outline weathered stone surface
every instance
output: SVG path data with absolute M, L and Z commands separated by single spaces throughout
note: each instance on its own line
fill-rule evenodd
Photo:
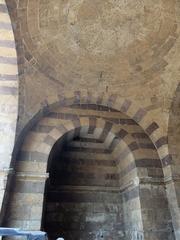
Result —
M 39 122 L 29 133 L 24 142 L 17 160 L 16 171 L 17 178 L 14 190 L 11 194 L 12 199 L 16 199 L 16 195 L 21 194 L 23 205 L 19 205 L 16 201 L 11 202 L 8 214 L 7 225 L 13 224 L 19 226 L 20 222 L 29 221 L 28 225 L 31 230 L 35 227 L 30 225 L 39 219 L 37 226 L 40 226 L 45 181 L 44 174 L 47 168 L 50 175 L 46 188 L 46 203 L 43 223 L 46 230 L 53 239 L 59 236 L 59 228 L 67 239 L 73 236 L 79 238 L 92 239 L 102 233 L 105 239 L 110 237 L 122 239 L 140 238 L 145 239 L 152 236 L 161 237 L 167 231 L 172 231 L 172 221 L 170 216 L 166 194 L 163 188 L 163 176 L 162 165 L 156 150 L 149 137 L 138 124 L 124 114 L 107 108 L 92 108 L 87 106 L 75 105 L 71 108 L 65 107 L 53 111 Z M 30 209 L 25 207 L 27 194 L 32 195 L 41 194 L 41 200 Z M 57 124 L 61 126 L 64 134 L 60 134 Z M 49 164 L 46 164 L 50 153 Z M 152 230 L 151 236 L 147 233 Z M 111 121 L 115 118 L 119 121 Z M 40 126 L 44 126 L 40 132 Z M 12 210 L 16 205 L 16 211 Z M 158 234 L 161 228 L 162 234 Z M 174 236 L 170 232 L 168 236 Z M 123 119 L 127 122 L 122 124 Z M 126 120 L 131 120 L 131 124 Z M 156 143 L 161 143 L 161 139 Z
M 1 202 L 8 197 L 6 186 L 12 176 L 3 173 L 9 171 L 15 135 L 19 136 L 15 150 L 14 158 L 11 164 L 15 172 L 14 185 L 11 189 L 9 210 L 7 224 L 31 229 L 40 228 L 46 172 L 50 172 L 50 182 L 56 185 L 56 191 L 48 190 L 47 200 L 57 204 L 57 210 L 64 212 L 65 217 L 50 211 L 48 226 L 52 229 L 66 226 L 71 228 L 74 239 L 112 239 L 155 240 L 179 238 L 180 227 L 179 158 L 180 141 L 179 136 L 179 74 L 180 64 L 179 57 L 180 43 L 179 39 L 180 3 L 174 0 L 140 0 L 136 1 L 94 0 L 61 1 L 55 0 L 26 1 L 0 0 L 0 174 Z M 38 203 L 30 196 L 34 195 L 42 194 Z M 73 200 L 75 209 L 71 206 L 71 212 L 65 212 Z M 65 201 L 65 206 L 58 210 L 58 205 Z M 89 206 L 93 201 L 96 212 Z M 70 238 L 69 232 L 65 228 L 64 233 Z M 57 143 L 54 156 L 51 151 Z M 112 200 L 114 208 L 109 209 Z M 73 198 L 71 195 L 72 189 L 75 193 Z M 19 114 L 17 118 L 19 96 Z M 82 215 L 77 212 L 77 205 Z M 81 190 L 73 189 L 79 186 Z M 33 208 L 28 207 L 33 202 Z M 82 211 L 87 209 L 87 215 Z M 78 225 L 81 219 L 82 226 Z M 22 206 L 18 203 L 22 200 Z M 9 11 L 9 18 L 6 3 Z

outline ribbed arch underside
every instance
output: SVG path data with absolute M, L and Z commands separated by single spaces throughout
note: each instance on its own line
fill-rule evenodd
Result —
M 121 239 L 132 239 L 132 237 L 148 239 L 157 235 L 162 236 L 165 232 L 168 237 L 172 237 L 172 226 L 166 224 L 171 222 L 164 185 L 162 166 L 156 149 L 148 136 L 136 122 L 120 112 L 106 107 L 100 106 L 93 109 L 87 105 L 78 105 L 70 107 L 60 108 L 52 111 L 40 120 L 28 133 L 16 159 L 16 173 L 14 181 L 15 187 L 11 194 L 11 199 L 6 221 L 6 226 L 14 226 L 29 229 L 39 229 L 41 225 L 45 183 L 47 176 L 46 172 L 50 174 L 47 184 L 47 195 L 44 213 L 45 228 L 53 239 L 62 233 L 66 236 L 73 236 L 76 240 L 81 236 L 85 239 L 93 239 L 104 231 L 104 239 L 113 234 Z M 62 215 L 57 215 L 64 205 L 69 212 L 84 206 L 88 213 L 83 215 L 84 229 L 79 225 L 80 217 L 76 224 L 75 230 L 72 229 L 74 219 L 65 213 L 65 217 L 69 221 L 62 222 Z M 93 216 L 88 214 L 94 203 L 103 208 L 97 215 L 92 211 Z M 33 207 L 28 207 L 29 197 L 33 203 Z M 149 223 L 153 225 L 153 230 L 149 232 Z M 162 214 L 166 215 L 166 221 L 161 219 Z M 159 226 L 163 226 L 162 232 L 158 232 Z M 106 216 L 113 215 L 111 220 Z M 150 215 L 146 216 L 147 210 Z M 109 225 L 113 228 L 108 230 Z M 98 196 L 95 200 L 93 196 Z M 107 214 L 106 210 L 111 212 Z

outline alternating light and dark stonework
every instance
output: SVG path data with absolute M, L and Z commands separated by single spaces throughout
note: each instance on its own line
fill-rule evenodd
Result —
M 151 239 L 155 238 L 160 239 L 166 236 L 170 239 L 174 238 L 172 221 L 165 188 L 163 168 L 163 163 L 159 156 L 156 148 L 147 134 L 136 122 L 125 114 L 111 108 L 100 105 L 82 104 L 84 105 L 75 104 L 70 107 L 66 107 L 51 111 L 38 122 L 31 130 L 27 136 L 16 160 L 14 186 L 11 195 L 9 209 L 6 221 L 7 226 L 14 226 L 34 229 L 42 227 L 49 235 L 50 239 L 55 239 L 61 234 L 67 239 L 99 239 L 100 235 L 104 239 Z M 153 131 L 153 124 L 147 131 Z M 27 207 L 29 201 L 34 205 Z M 159 147 L 164 144 L 159 141 Z
M 9 226 L 32 230 L 46 229 L 51 240 L 62 234 L 68 239 L 82 239 L 165 240 L 180 240 L 180 153 L 179 89 L 180 67 L 179 55 L 180 47 L 180 2 L 176 0 L 121 0 L 68 0 L 64 1 L 54 0 L 0 0 L 0 223 Z

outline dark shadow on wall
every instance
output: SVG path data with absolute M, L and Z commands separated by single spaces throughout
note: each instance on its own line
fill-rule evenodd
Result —
M 65 239 L 72 240 L 86 239 L 90 240 L 101 239 L 124 239 L 124 229 L 123 212 L 122 197 L 118 189 L 119 183 L 117 178 L 116 167 L 111 167 L 111 170 L 114 169 L 112 174 L 108 173 L 111 162 L 103 159 L 104 153 L 108 154 L 107 149 L 98 149 L 95 142 L 94 144 L 95 148 L 87 147 L 89 143 L 78 137 L 76 137 L 69 142 L 67 141 L 62 142 L 62 139 L 55 144 L 52 150 L 49 158 L 48 171 L 50 176 L 46 184 L 46 188 L 42 228 L 48 233 L 49 239 L 53 240 L 61 236 Z M 99 157 L 102 152 L 102 159 L 98 159 L 97 154 Z

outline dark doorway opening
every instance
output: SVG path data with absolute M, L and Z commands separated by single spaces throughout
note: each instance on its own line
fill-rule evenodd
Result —
M 66 137 L 58 141 L 52 149 L 49 161 L 49 173 L 50 175 L 46 185 L 46 194 L 44 212 L 44 217 L 43 227 L 47 232 L 50 239 L 55 239 L 62 236 L 65 240 L 88 240 L 103 239 L 110 240 L 123 239 L 123 213 L 121 196 L 118 190 L 119 182 L 116 163 L 111 157 L 111 153 L 100 140 L 91 138 L 88 135 L 86 138 L 77 136 L 71 139 L 67 135 Z

